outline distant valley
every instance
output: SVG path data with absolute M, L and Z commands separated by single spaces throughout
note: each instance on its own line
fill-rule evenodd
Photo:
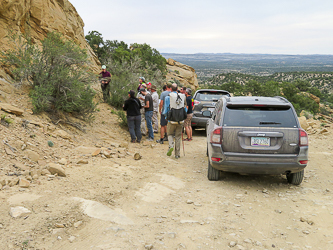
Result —
M 216 75 L 223 73 L 238 73 L 249 74 L 257 76 L 267 76 L 279 72 L 333 72 L 333 55 L 286 55 L 264 54 L 241 54 L 221 53 L 217 54 L 209 53 L 187 54 L 165 53 L 160 53 L 166 58 L 171 58 L 187 65 L 191 66 L 195 69 L 198 76 L 198 80 L 202 83 L 206 80 Z

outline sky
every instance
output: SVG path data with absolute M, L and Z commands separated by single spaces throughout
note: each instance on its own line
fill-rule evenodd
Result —
M 123 41 L 128 44 L 137 43 L 146 43 L 155 48 L 161 53 L 180 53 L 184 54 L 201 53 L 239 53 L 282 54 L 333 54 L 333 0 L 327 0 L 207 0 L 203 1 L 191 0 L 170 0 L 166 1 L 150 0 L 69 0 L 74 6 L 85 23 L 84 33 L 95 30 L 100 32 L 105 40 L 114 40 Z

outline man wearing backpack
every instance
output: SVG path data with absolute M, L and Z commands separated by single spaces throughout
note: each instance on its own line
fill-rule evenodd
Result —
M 173 83 L 172 86 L 172 92 L 165 98 L 164 109 L 164 114 L 166 115 L 168 122 L 167 129 L 169 145 L 169 149 L 167 153 L 170 157 L 175 148 L 175 157 L 176 159 L 180 158 L 180 150 L 181 138 L 184 120 L 185 120 L 187 116 L 186 111 L 186 98 L 184 94 L 177 92 L 177 84 Z M 173 134 L 175 136 L 173 139 Z

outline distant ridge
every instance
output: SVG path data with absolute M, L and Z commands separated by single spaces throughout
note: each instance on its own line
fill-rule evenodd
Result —
M 196 70 L 199 82 L 218 74 L 225 73 L 231 73 L 233 72 L 247 74 L 262 76 L 269 75 L 280 72 L 333 72 L 333 55 L 322 55 L 318 54 L 306 55 L 276 54 L 254 54 L 214 53 L 200 53 L 190 54 L 168 53 L 160 53 L 166 58 L 170 58 L 192 67 Z

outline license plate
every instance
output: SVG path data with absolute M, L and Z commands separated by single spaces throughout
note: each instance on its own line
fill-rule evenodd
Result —
M 269 147 L 270 145 L 270 138 L 268 137 L 251 137 L 251 146 L 260 146 Z

